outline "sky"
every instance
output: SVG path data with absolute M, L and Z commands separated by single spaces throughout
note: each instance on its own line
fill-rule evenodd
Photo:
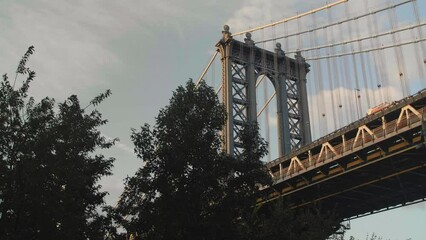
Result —
M 110 122 L 100 129 L 105 136 L 113 138 L 118 137 L 121 141 L 104 154 L 116 158 L 113 175 L 102 179 L 103 189 L 111 193 L 106 199 L 109 204 L 114 205 L 123 188 L 123 179 L 127 176 L 131 176 L 143 163 L 133 155 L 133 146 L 130 140 L 131 128 L 137 128 L 145 123 L 153 124 L 158 111 L 167 104 L 174 89 L 183 84 L 190 78 L 197 80 L 215 49 L 215 45 L 220 38 L 223 25 L 228 24 L 233 32 L 251 28 L 316 8 L 324 5 L 326 1 L 290 0 L 284 1 L 262 0 L 237 0 L 233 1 L 219 0 L 202 1 L 190 0 L 128 0 L 124 1 L 106 0 L 76 0 L 72 1 L 58 0 L 0 0 L 0 73 L 12 76 L 21 57 L 29 46 L 35 45 L 35 54 L 30 58 L 29 66 L 36 71 L 37 76 L 30 89 L 30 94 L 39 99 L 47 96 L 55 98 L 59 102 L 76 93 L 82 103 L 88 103 L 93 97 L 107 89 L 111 89 L 113 95 L 97 107 Z M 351 221 L 349 234 L 361 239 L 374 232 L 385 239 L 425 239 L 426 204 L 419 204 Z M 321 91 L 322 96 L 353 95 L 353 88 L 342 89 L 338 87 L 332 89 L 327 84 Z M 219 83 L 211 80 L 220 77 L 220 65 L 216 63 L 205 79 L 217 88 Z M 418 80 L 409 83 L 411 94 L 425 86 L 424 82 Z M 363 9 L 362 0 L 351 0 L 349 9 Z M 311 102 L 322 103 L 314 87 L 309 96 Z M 389 84 L 389 95 L 399 95 L 398 86 Z M 271 32 L 253 33 L 253 38 L 260 39 Z M 368 1 L 372 7 L 385 3 L 381 0 Z M 315 21 L 307 22 L 301 27 L 310 28 Z M 421 10 L 425 5 L 425 0 L 417 0 Z M 379 17 L 379 26 L 385 27 L 386 21 Z M 361 34 L 367 31 L 366 24 L 360 27 Z M 289 41 L 282 43 L 283 47 L 293 47 Z M 311 73 L 314 80 L 319 81 L 318 73 Z M 312 116 L 313 120 L 321 121 L 317 111 L 317 116 Z M 324 21 L 325 16 L 319 15 L 318 22 Z M 317 131 L 316 135 L 325 134 Z M 414 65 L 407 62 L 408 67 Z M 339 15 L 339 9 L 334 14 Z M 363 88 L 368 89 L 367 83 Z M 411 59 L 410 54 L 406 58 Z

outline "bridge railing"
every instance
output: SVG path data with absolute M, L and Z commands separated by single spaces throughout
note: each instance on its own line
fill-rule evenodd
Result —
M 345 139 L 347 133 L 342 134 L 339 143 L 334 143 L 326 142 L 316 146 L 315 154 L 312 154 L 311 150 L 309 150 L 304 154 L 297 156 L 294 156 L 289 159 L 269 168 L 270 173 L 275 180 L 284 180 L 331 162 L 349 154 L 359 151 L 365 147 L 384 140 L 397 134 L 401 131 L 405 131 L 411 128 L 416 123 L 426 120 L 426 107 L 415 109 L 409 105 L 408 105 L 401 108 L 399 117 L 386 123 L 384 116 L 381 120 L 382 124 L 378 127 L 371 129 L 365 125 L 358 127 L 355 137 L 349 139 Z M 369 153 L 381 151 L 380 148 L 372 148 Z M 336 167 L 339 165 L 336 161 Z M 300 157 L 304 155 L 304 158 Z

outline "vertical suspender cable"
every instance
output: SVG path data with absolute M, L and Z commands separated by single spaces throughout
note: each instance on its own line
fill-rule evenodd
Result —
M 275 39 L 276 35 L 276 30 L 274 25 L 272 28 L 273 45 L 272 47 L 274 48 L 276 45 L 276 37 Z
M 264 123 L 265 129 L 265 140 L 269 143 L 270 141 L 270 135 L 269 116 L 269 109 L 267 106 L 265 110 L 265 115 L 264 119 L 265 119 Z M 268 94 L 268 81 L 263 81 L 264 99 L 265 103 L 267 102 Z M 264 51 L 262 51 L 262 67 L 265 68 L 267 67 L 266 62 L 266 52 Z M 268 153 L 267 160 L 270 161 L 271 159 L 270 148 L 270 144 L 268 144 L 267 149 L 268 147 Z M 265 37 L 264 29 L 261 30 L 262 38 L 263 40 Z M 264 42 L 262 45 L 262 49 L 266 49 L 266 46 Z
M 380 88 L 380 92 L 383 96 L 383 101 L 388 102 L 390 102 L 390 97 L 389 90 L 391 87 L 390 81 L 388 73 L 386 53 L 384 50 L 379 52 L 382 54 L 378 55 L 379 70 L 380 69 L 379 75 L 380 75 L 382 79 L 381 83 L 379 83 L 378 87 Z M 371 21 L 373 22 L 374 34 L 378 34 L 379 33 L 378 20 L 376 16 L 376 14 L 375 14 L 373 15 L 372 16 L 373 20 Z M 381 46 L 380 40 L 376 37 L 376 43 L 377 47 Z
M 302 49 L 303 47 L 302 45 L 301 34 L 298 34 L 297 37 L 297 49 Z M 297 32 L 301 32 L 300 29 L 300 19 L 299 17 L 296 21 L 297 25 L 297 30 L 298 28 Z M 297 14 L 298 15 L 299 15 L 298 11 Z
M 318 61 L 315 61 L 315 63 L 313 66 L 313 79 L 311 76 L 311 80 L 308 83 L 308 87 L 310 91 L 310 93 L 307 97 L 311 96 L 311 98 L 309 102 L 310 106 L 310 115 L 311 131 L 314 135 L 313 134 L 312 139 L 316 139 L 320 137 L 318 132 L 319 128 L 317 126 L 320 120 L 319 99 L 318 90 L 315 86 L 317 85 L 318 79 L 317 71 L 316 70 Z M 313 32 L 309 32 L 308 34 L 310 39 L 310 45 L 315 47 L 314 43 Z M 316 13 L 312 14 L 312 24 L 314 24 L 315 20 L 315 14 Z M 308 52 L 312 57 L 312 52 Z M 315 113 L 314 111 L 315 108 Z
M 324 110 L 325 104 L 323 86 L 323 74 L 321 60 L 318 60 L 314 62 L 317 70 L 317 73 L 316 73 L 318 77 L 315 81 L 317 93 L 319 100 L 318 112 L 319 120 L 319 124 L 318 128 L 319 128 L 320 137 L 324 136 L 328 132 L 328 128 L 327 123 L 325 120 L 326 115 L 325 108 Z M 318 44 L 318 39 L 316 31 L 314 33 L 313 31 L 314 37 L 314 45 L 317 46 Z M 317 15 L 313 14 L 314 22 L 313 20 L 314 27 L 315 29 L 317 21 L 316 16 Z M 318 55 L 320 50 L 315 50 L 315 54 Z
M 360 96 L 358 92 L 360 91 L 360 88 L 358 76 L 358 72 L 355 54 L 352 54 L 352 65 L 354 73 L 355 81 L 355 85 L 354 89 L 357 94 L 355 94 L 355 100 L 354 105 L 357 106 L 357 110 L 358 114 L 356 116 L 354 120 L 356 120 L 360 117 L 360 113 L 361 111 L 359 102 L 360 98 L 357 96 Z M 348 29 L 350 37 L 351 39 L 352 37 L 352 29 L 351 25 L 352 21 L 351 21 L 349 22 L 348 23 Z M 349 16 L 349 10 L 348 5 L 345 5 L 345 8 L 346 16 Z M 351 44 L 352 48 L 352 51 L 354 51 L 353 46 L 353 44 Z
M 373 107 L 372 106 L 370 99 L 368 79 L 366 73 L 365 54 L 360 53 L 359 56 L 361 63 L 361 69 L 364 86 L 364 92 L 366 97 L 367 103 L 367 108 Z M 355 24 L 357 38 L 360 38 L 359 20 L 354 20 Z M 363 46 L 361 41 L 358 41 L 358 50 L 361 51 L 363 50 Z
M 374 66 L 374 70 L 376 82 L 376 86 L 378 87 L 377 91 L 379 96 L 378 98 L 378 102 L 382 103 L 384 101 L 383 98 L 381 88 L 381 83 L 383 82 L 381 78 L 382 76 L 380 73 L 380 69 L 378 61 L 379 61 L 380 55 L 379 57 L 380 52 L 376 51 L 373 51 L 372 54 L 373 54 Z M 372 19 L 370 14 L 366 19 L 368 28 L 368 32 L 370 36 L 375 35 L 373 34 L 372 23 Z M 379 47 L 377 43 L 377 38 L 370 38 L 370 43 L 372 48 L 377 47 Z M 369 10 L 368 4 L 368 0 L 364 0 L 364 8 L 367 13 Z M 371 60 L 370 63 L 371 65 Z
M 373 63 L 374 57 L 374 51 L 372 52 L 367 52 L 361 56 L 364 56 L 365 69 L 366 81 L 365 81 L 367 86 L 366 93 L 368 94 L 370 102 L 369 107 L 372 107 L 377 105 L 376 101 L 376 96 L 377 94 L 375 90 L 376 83 L 377 81 L 375 77 L 373 77 L 373 69 L 375 64 Z M 371 27 L 369 24 L 369 19 L 368 17 L 363 19 L 361 19 L 357 21 L 362 21 L 361 24 L 363 26 L 367 25 L 368 27 L 368 31 L 371 37 Z M 372 41 L 370 38 L 370 48 L 372 48 Z M 365 2 L 363 2 L 364 6 L 364 8 L 366 7 Z M 368 46 L 368 42 L 366 42 L 367 47 Z M 360 36 L 359 32 L 357 36 Z M 368 12 L 368 9 L 365 10 Z M 358 42 L 361 43 L 361 41 Z
M 336 102 L 334 106 L 333 104 L 333 108 L 336 108 L 337 115 L 336 120 L 337 118 L 336 129 L 343 126 L 342 123 L 342 114 L 341 110 L 342 104 L 341 96 L 340 79 L 338 68 L 338 62 L 339 62 L 336 58 L 332 58 L 333 76 L 332 81 L 336 81 L 333 88 L 332 89 L 333 92 L 336 92 L 337 96 L 337 104 Z M 331 14 L 332 9 L 330 7 L 327 11 L 328 23 L 329 25 L 332 21 L 332 12 Z M 330 42 L 334 42 L 336 40 L 334 32 L 335 28 L 330 28 L 331 37 L 332 41 Z M 330 50 L 332 55 L 334 55 L 336 51 L 335 52 L 335 48 L 331 48 Z
M 424 79 L 424 70 L 423 63 L 424 61 L 422 57 L 421 56 L 421 50 L 419 47 L 422 43 L 423 42 L 413 43 L 414 52 L 416 57 L 415 56 L 415 61 L 417 64 L 418 79 Z M 411 34 L 412 39 L 419 39 L 416 35 L 414 29 L 409 30 L 409 31 Z M 417 27 L 420 28 L 422 27 Z
M 396 48 L 398 51 L 400 56 L 402 67 L 403 73 L 404 71 L 403 82 L 405 86 L 406 95 L 407 97 L 410 93 L 410 88 L 408 80 L 408 72 L 406 67 L 404 54 L 403 47 L 401 46 L 397 46 Z M 398 20 L 396 12 L 396 8 L 392 8 L 391 14 L 393 15 L 394 22 L 395 24 L 393 25 L 394 29 L 397 29 L 398 27 Z M 400 41 L 399 35 L 400 37 L 400 32 L 397 33 L 395 33 L 395 36 L 398 36 L 397 40 L 398 39 L 397 43 L 401 42 Z
M 414 0 L 412 3 L 414 14 L 416 19 L 416 23 L 418 24 L 422 23 L 420 22 L 419 9 L 417 4 L 417 0 Z M 424 41 L 419 44 L 421 45 L 422 53 L 424 60 L 426 60 L 426 49 Z M 422 28 L 416 28 L 418 29 L 419 39 L 422 39 L 423 35 Z
M 286 23 L 288 22 L 284 23 L 284 35 L 288 35 L 288 23 Z M 285 51 L 288 51 L 289 49 L 289 39 L 286 39 L 285 42 Z
M 344 108 L 343 107 L 345 100 L 343 99 L 344 95 L 344 85 L 345 78 L 344 74 L 345 70 L 343 67 L 343 62 L 345 58 L 341 57 L 336 59 L 333 58 L 333 62 L 335 75 L 337 79 L 337 99 L 338 105 L 339 123 L 340 127 L 342 127 L 347 124 L 346 123 L 345 118 L 345 112 L 349 109 L 347 108 L 348 107 Z M 336 31 L 337 33 L 337 39 L 340 41 L 344 41 L 343 33 L 341 29 L 341 24 L 339 24 L 332 33 L 333 35 L 332 34 L 333 39 L 336 39 Z M 342 45 L 338 48 L 334 48 L 333 52 L 337 52 L 342 49 Z
M 405 64 L 403 58 L 402 51 L 401 47 L 395 47 L 395 54 L 399 72 L 398 72 L 400 83 L 402 89 L 403 95 L 403 97 L 407 97 L 408 95 L 407 83 L 405 81 L 407 73 L 405 68 Z M 388 10 L 388 15 L 392 30 L 395 30 L 397 26 L 396 25 L 396 16 L 394 13 L 395 9 L 393 8 Z M 394 46 L 398 41 L 399 43 L 399 39 L 396 33 L 392 33 L 391 35 L 392 39 Z
M 424 42 L 419 42 L 419 43 L 415 45 L 416 49 L 416 61 L 418 62 L 419 66 L 418 65 L 420 79 L 422 79 L 421 83 L 423 83 L 422 88 L 426 87 L 425 83 L 426 81 L 426 73 L 425 75 L 426 69 L 426 53 L 425 46 Z M 412 4 L 413 12 L 415 17 L 415 21 L 418 26 L 420 23 L 420 18 L 418 10 L 417 1 L 413 1 Z M 418 38 L 416 39 L 422 39 L 423 33 L 422 34 L 422 29 L 423 28 L 419 27 L 417 29 Z M 420 45 L 421 51 L 417 50 Z M 412 33 L 415 32 L 413 28 Z
M 273 42 L 273 46 L 271 47 L 275 48 L 276 44 L 276 29 L 274 25 L 272 28 L 272 37 L 274 38 Z M 272 96 L 275 96 L 276 94 L 276 90 L 275 90 Z M 272 126 L 277 126 L 278 124 L 276 121 L 275 124 Z M 274 120 L 277 121 L 277 118 L 273 118 L 272 120 L 276 119 Z M 268 109 L 270 105 L 268 103 Z M 276 108 L 276 103 L 275 106 Z M 268 112 L 269 114 L 269 111 Z
M 343 70 L 344 74 L 343 78 L 344 83 L 343 88 L 347 90 L 346 94 L 344 94 L 345 98 L 344 100 L 345 104 L 344 105 L 342 104 L 346 111 L 346 123 L 348 123 L 355 118 L 354 112 L 355 111 L 351 110 L 353 105 L 351 104 L 350 103 L 352 99 L 353 98 L 349 97 L 353 95 L 347 93 L 347 92 L 351 92 L 352 87 L 351 86 L 351 78 L 349 68 L 350 70 L 349 64 L 349 60 L 350 62 L 349 56 L 343 56 Z M 339 24 L 340 28 L 341 36 L 347 36 L 347 33 L 344 32 L 343 24 Z M 343 52 L 347 52 L 347 44 L 345 44 L 341 47 Z
M 303 43 L 302 36 L 300 33 L 298 36 L 298 46 L 299 50 L 302 49 L 304 44 Z M 300 99 L 296 100 L 296 105 L 298 105 L 298 115 L 299 114 L 303 115 L 302 114 L 302 110 L 299 106 L 300 106 L 304 105 L 299 102 L 301 102 L 303 98 L 298 98 Z M 297 32 L 301 32 L 301 18 L 297 19 Z M 294 83 L 297 89 L 297 92 L 300 93 L 301 89 L 298 88 L 299 85 L 296 82 Z M 298 79 L 295 81 L 303 81 L 303 79 Z M 303 123 L 299 120 L 301 122 L 297 123 L 301 125 L 299 125 L 300 127 Z
M 331 99 L 332 114 L 333 122 L 333 129 L 330 131 L 333 131 L 337 129 L 336 112 L 335 102 L 334 95 L 334 86 L 333 81 L 334 81 L 333 77 L 334 77 L 331 70 L 331 62 L 330 58 L 327 58 L 326 61 L 328 84 L 329 82 L 329 87 L 328 91 L 330 95 Z M 329 44 L 327 43 L 332 42 L 332 40 L 329 40 L 328 36 L 328 32 L 329 28 L 323 29 L 324 33 L 325 44 Z M 327 48 L 326 51 L 326 55 L 330 55 L 330 48 Z M 330 9 L 327 9 L 327 15 L 329 10 Z

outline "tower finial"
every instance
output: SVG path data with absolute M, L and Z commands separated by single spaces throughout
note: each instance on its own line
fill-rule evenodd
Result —
M 296 60 L 301 62 L 305 62 L 305 59 L 302 55 L 300 50 L 298 48 L 295 55 L 295 58 Z
M 250 45 L 254 45 L 254 41 L 251 39 L 252 35 L 250 32 L 247 32 L 246 34 L 246 38 L 244 40 L 246 41 L 244 42 Z
M 229 30 L 230 30 L 230 27 L 228 25 L 224 25 L 223 28 L 222 34 L 223 36 L 223 40 L 226 41 L 232 38 L 232 35 Z
M 281 47 L 281 43 L 278 42 L 277 41 L 275 50 L 279 56 L 285 56 L 285 52 L 283 51 Z

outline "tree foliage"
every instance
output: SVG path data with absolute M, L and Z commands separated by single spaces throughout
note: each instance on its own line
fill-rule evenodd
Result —
M 237 229 L 242 229 L 248 210 L 256 203 L 253 194 L 257 191 L 257 184 L 268 184 L 270 180 L 264 169 L 260 159 L 266 152 L 265 142 L 258 136 L 256 127 L 247 127 L 242 139 L 246 145 L 250 145 L 249 151 L 244 151 L 240 158 L 232 158 L 222 152 L 220 132 L 225 121 L 225 112 L 214 91 L 203 82 L 197 87 L 190 81 L 183 87 L 179 87 L 174 93 L 169 105 L 160 111 L 153 128 L 145 124 L 139 131 L 133 130 L 132 138 L 137 156 L 143 160 L 144 166 L 138 170 L 134 176 L 126 179 L 126 185 L 117 209 L 118 214 L 123 217 L 120 222 L 129 233 L 144 239 L 230 239 L 238 235 Z
M 97 128 L 107 123 L 96 109 L 87 114 L 81 107 L 78 98 L 74 95 L 69 97 L 65 102 L 56 104 L 54 100 L 47 97 L 38 102 L 33 98 L 28 96 L 28 91 L 31 81 L 35 78 L 35 73 L 25 65 L 35 48 L 30 47 L 18 65 L 13 85 L 5 74 L 0 86 L 0 239 L 102 239 L 104 227 L 103 217 L 99 215 L 98 208 L 104 204 L 104 197 L 107 193 L 101 191 L 98 182 L 101 177 L 110 174 L 114 159 L 93 152 L 97 149 L 108 148 L 112 146 L 115 140 L 106 140 Z M 110 94 L 109 91 L 90 102 L 94 105 L 99 103 Z M 25 80 L 20 87 L 15 89 L 15 85 L 19 76 L 26 76 Z
M 325 211 L 317 206 L 311 206 L 307 208 L 293 209 L 282 199 L 278 199 L 270 204 L 263 205 L 261 209 L 257 209 L 258 211 L 252 220 L 254 221 L 249 232 L 250 239 L 255 240 L 267 239 L 276 240 L 315 240 L 336 239 L 329 237 L 339 231 L 343 231 L 332 237 L 341 237 L 344 230 L 343 226 L 340 224 L 341 220 L 334 211 Z
M 174 93 L 169 105 L 160 111 L 153 128 L 146 124 L 139 130 L 133 130 L 132 137 L 135 147 L 135 152 L 144 164 L 134 176 L 126 178 L 125 187 L 118 205 L 114 212 L 116 221 L 126 230 L 128 239 L 245 239 L 249 240 L 266 239 L 300 240 L 325 239 L 338 229 L 338 220 L 332 215 L 325 215 L 318 211 L 305 210 L 301 211 L 290 210 L 282 204 L 267 204 L 256 208 L 256 202 L 259 186 L 271 184 L 271 180 L 260 160 L 267 152 L 267 144 L 259 135 L 257 126 L 246 125 L 238 137 L 242 144 L 243 151 L 236 157 L 227 156 L 221 149 L 222 141 L 220 134 L 224 124 L 225 112 L 214 91 L 203 82 L 197 88 L 190 80 L 185 87 L 179 87 Z

